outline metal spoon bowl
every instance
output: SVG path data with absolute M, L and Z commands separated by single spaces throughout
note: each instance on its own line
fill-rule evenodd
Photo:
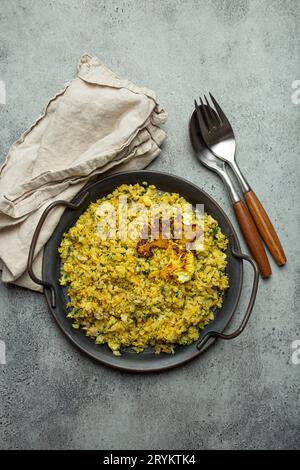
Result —
M 220 159 L 212 154 L 207 148 L 201 136 L 197 119 L 196 111 L 194 111 L 190 119 L 189 126 L 190 139 L 192 144 L 193 149 L 198 160 L 205 166 L 219 175 L 228 191 L 230 196 L 233 203 L 240 201 L 241 197 L 240 197 L 236 188 L 227 171 L 225 162 Z

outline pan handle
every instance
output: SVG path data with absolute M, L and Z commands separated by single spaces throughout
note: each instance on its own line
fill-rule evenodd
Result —
M 210 338 L 220 338 L 225 340 L 229 340 L 235 338 L 241 334 L 245 328 L 247 324 L 251 314 L 253 308 L 257 293 L 259 280 L 259 269 L 257 264 L 253 258 L 248 255 L 236 250 L 232 246 L 232 252 L 235 257 L 244 260 L 248 261 L 252 265 L 254 272 L 254 276 L 252 290 L 249 303 L 242 321 L 237 329 L 233 332 L 229 334 L 225 334 L 214 331 L 209 332 L 202 337 L 198 342 L 196 347 L 200 351 Z
M 85 201 L 88 195 L 88 192 L 84 192 L 77 203 L 73 203 L 63 200 L 58 200 L 52 203 L 46 208 L 41 217 L 36 227 L 31 243 L 29 251 L 27 266 L 28 273 L 33 282 L 44 287 L 50 290 L 51 294 L 51 304 L 54 309 L 56 305 L 56 299 L 54 286 L 48 282 L 38 278 L 35 274 L 33 270 L 33 264 L 35 252 L 37 241 L 43 225 L 48 215 L 52 210 L 54 208 L 60 205 L 66 206 L 71 209 L 75 209 L 79 208 L 81 204 Z

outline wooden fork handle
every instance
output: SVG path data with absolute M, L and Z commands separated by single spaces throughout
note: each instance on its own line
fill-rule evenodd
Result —
M 246 242 L 248 246 L 253 257 L 257 263 L 259 267 L 261 275 L 264 279 L 270 277 L 272 273 L 268 258 L 264 247 L 256 226 L 253 220 L 249 211 L 246 206 L 242 200 L 241 200 L 233 204 L 233 206 L 237 219 Z
M 283 249 L 279 239 L 275 230 L 264 208 L 254 192 L 251 190 L 244 194 L 249 209 L 257 227 L 271 254 L 278 265 L 281 266 L 285 264 L 287 260 Z

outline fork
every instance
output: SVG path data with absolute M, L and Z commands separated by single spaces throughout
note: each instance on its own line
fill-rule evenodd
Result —
M 241 186 L 243 193 L 251 214 L 259 231 L 271 254 L 279 266 L 286 264 L 286 257 L 283 249 L 277 234 L 264 208 L 254 192 L 249 185 L 242 173 L 235 159 L 236 146 L 236 142 L 233 130 L 231 125 L 225 114 L 211 93 L 209 93 L 214 109 L 210 104 L 204 94 L 205 106 L 201 97 L 200 100 L 200 106 L 195 102 L 198 120 L 203 139 L 206 145 L 214 155 L 229 164 L 236 176 Z
M 266 252 L 253 219 L 247 207 L 236 188 L 231 176 L 227 170 L 227 164 L 222 160 L 214 155 L 207 147 L 203 141 L 200 130 L 197 115 L 197 111 L 195 110 L 191 117 L 189 129 L 192 146 L 200 162 L 211 170 L 217 173 L 221 178 L 229 193 L 236 216 L 238 222 L 246 242 L 254 259 L 255 259 L 260 269 L 261 276 L 264 278 L 268 278 L 272 274 Z

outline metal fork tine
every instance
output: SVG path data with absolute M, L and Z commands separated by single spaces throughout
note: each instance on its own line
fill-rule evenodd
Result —
M 229 124 L 229 122 L 225 114 L 222 110 L 221 108 L 211 93 L 209 93 L 211 99 L 215 107 L 217 113 L 221 122 L 221 123 L 225 123 Z
M 206 97 L 206 95 L 204 95 L 204 97 L 206 104 L 206 108 L 208 111 L 212 125 L 213 125 L 213 123 L 219 125 L 220 123 L 219 119 L 217 115 L 212 108 Z
M 207 129 L 210 130 L 211 126 L 211 119 L 209 114 L 207 110 L 207 105 L 206 107 L 201 97 L 199 97 L 201 105 L 200 109 L 204 117 L 205 123 L 206 121 Z
M 207 131 L 207 127 L 206 123 L 204 119 L 204 117 L 196 100 L 194 100 L 195 108 L 196 110 L 197 118 L 201 133 L 202 134 Z
M 200 122 L 202 119 L 202 115 L 198 104 L 196 100 L 194 98 L 194 103 L 195 107 L 198 120 L 200 126 Z

